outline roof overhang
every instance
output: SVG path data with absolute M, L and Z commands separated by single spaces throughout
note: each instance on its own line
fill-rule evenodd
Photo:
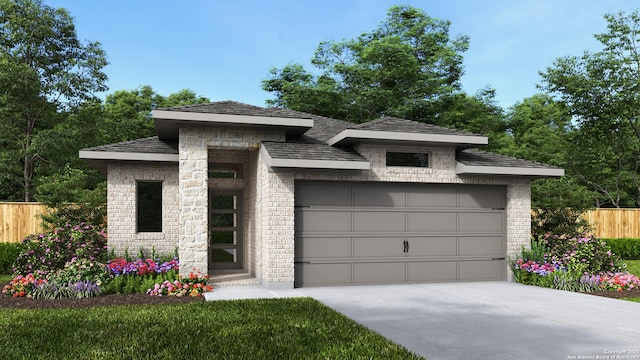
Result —
M 474 135 L 454 135 L 404 132 L 382 131 L 351 129 L 346 129 L 328 140 L 328 144 L 334 146 L 352 146 L 354 143 L 363 142 L 390 145 L 442 146 L 461 148 L 465 148 L 488 144 L 488 138 L 484 136 Z
M 215 126 L 231 128 L 242 128 L 275 129 L 284 130 L 288 136 L 299 136 L 313 127 L 313 119 L 309 118 L 294 118 L 240 115 L 220 114 L 193 112 L 187 112 L 160 110 L 154 110 L 152 114 L 159 139 L 164 140 L 178 140 L 178 130 L 180 126 Z
M 277 158 L 273 158 L 269 153 L 265 146 L 260 146 L 260 152 L 267 166 L 271 168 L 286 168 L 290 169 L 294 168 L 309 169 L 324 169 L 347 170 L 370 170 L 370 162 L 366 161 L 327 160 L 309 159 Z
M 134 161 L 157 162 L 179 162 L 179 154 L 144 153 L 124 152 L 92 151 L 79 150 L 79 157 L 97 169 L 101 172 L 106 172 L 107 163 L 118 161 Z
M 534 177 L 559 177 L 564 176 L 564 169 L 558 168 L 545 168 L 511 167 L 488 166 L 466 165 L 457 161 L 456 168 L 456 175 L 498 175 Z

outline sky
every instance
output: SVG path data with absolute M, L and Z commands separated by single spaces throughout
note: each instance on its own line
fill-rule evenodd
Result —
M 66 8 L 74 18 L 80 40 L 101 42 L 110 63 L 104 70 L 108 77 L 109 93 L 119 90 L 130 90 L 147 84 L 164 97 L 183 89 L 189 89 L 214 101 L 231 100 L 264 107 L 272 95 L 261 90 L 261 81 L 267 77 L 271 68 L 281 68 L 290 63 L 299 63 L 309 71 L 315 71 L 310 61 L 320 41 L 351 39 L 376 28 L 385 20 L 387 9 L 396 4 L 409 5 L 422 9 L 431 17 L 451 21 L 450 36 L 469 35 L 470 41 L 469 50 L 463 54 L 464 74 L 461 79 L 463 90 L 471 95 L 486 87 L 495 88 L 497 102 L 505 109 L 539 92 L 535 86 L 542 81 L 538 74 L 560 57 L 602 49 L 592 35 L 606 31 L 605 13 L 630 12 L 640 7 L 640 1 L 634 0 L 420 0 L 389 1 L 385 0 L 207 0 L 172 1 L 166 0 L 111 0 L 107 1 L 73 0 L 42 0 L 47 6 Z

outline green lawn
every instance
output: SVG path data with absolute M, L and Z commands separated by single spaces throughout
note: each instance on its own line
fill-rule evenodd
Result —
M 0 274 L 0 287 L 12 280 L 12 275 L 2 274 Z
M 627 265 L 627 270 L 638 277 L 640 277 L 640 260 L 625 260 L 625 262 Z
M 121 306 L 83 309 L 43 310 L 27 310 L 3 309 L 0 313 L 0 343 L 4 344 L 2 351 L 2 358 L 21 359 L 190 359 L 198 358 L 219 359 L 333 359 L 355 358 L 420 359 L 408 351 L 312 299 L 300 298 L 227 301 L 148 306 Z

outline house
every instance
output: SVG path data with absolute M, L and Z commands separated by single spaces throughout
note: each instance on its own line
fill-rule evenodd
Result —
M 508 280 L 507 259 L 530 241 L 530 183 L 533 178 L 563 176 L 563 169 L 475 149 L 488 143 L 488 137 L 387 116 L 361 125 L 286 109 L 264 108 L 228 101 L 197 105 L 173 107 L 152 111 L 158 136 L 80 150 L 80 157 L 108 175 L 108 246 L 118 252 L 155 248 L 159 252 L 172 253 L 177 246 L 183 273 L 195 268 L 201 272 L 238 271 L 252 274 L 266 288 L 287 288 L 306 286 L 422 282 Z

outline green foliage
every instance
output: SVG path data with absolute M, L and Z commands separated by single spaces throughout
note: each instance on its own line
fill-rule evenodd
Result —
M 27 352 L 30 358 L 73 359 L 165 359 L 190 358 L 273 359 L 420 359 L 404 348 L 371 331 L 312 298 L 202 302 L 176 305 L 124 306 L 84 309 L 64 309 L 32 311 L 5 309 L 0 313 L 0 343 L 12 345 L 3 348 L 3 356 L 9 359 L 22 359 Z M 121 336 L 113 336 L 114 332 L 127 337 L 125 342 Z
M 532 232 L 532 236 L 539 237 L 549 234 L 559 233 L 568 234 L 581 234 L 587 232 L 590 228 L 589 222 L 582 217 L 585 210 L 579 209 L 560 207 L 548 207 L 546 208 L 534 208 L 532 211 L 532 219 L 531 224 Z
M 99 225 L 103 225 L 105 220 L 107 210 L 106 205 L 106 181 L 100 183 L 93 189 L 88 189 L 89 176 L 84 171 L 66 166 L 63 173 L 42 177 L 39 182 L 35 199 L 49 207 L 48 212 L 41 215 L 45 226 L 49 228 L 56 228 L 71 224 L 77 224 L 83 222 Z
M 431 17 L 422 10 L 408 6 L 393 6 L 388 10 L 386 19 L 375 29 L 352 40 L 320 42 L 311 63 L 322 73 L 317 78 L 297 64 L 291 64 L 282 69 L 271 69 L 269 78 L 263 81 L 262 88 L 275 96 L 274 100 L 266 100 L 269 106 L 282 107 L 355 122 L 362 122 L 387 115 L 418 119 L 434 118 L 443 111 L 442 98 L 461 91 L 459 80 L 462 74 L 462 53 L 468 49 L 468 36 L 459 36 L 452 39 L 449 35 L 450 22 Z
M 617 255 L 622 259 L 629 260 L 640 260 L 640 238 L 621 238 L 619 239 L 603 239 L 611 249 L 611 251 Z
M 561 261 L 566 265 L 573 265 L 575 269 L 580 270 L 578 265 L 584 265 L 583 273 L 587 272 L 591 274 L 606 273 L 616 273 L 623 270 L 623 264 L 618 256 L 612 252 L 610 248 L 605 241 L 592 236 L 581 236 L 583 237 L 569 236 L 548 235 L 540 238 L 540 241 L 544 241 L 549 250 L 550 255 Z
M 91 260 L 84 258 L 72 258 L 72 260 L 66 263 L 62 269 L 59 269 L 54 272 L 50 272 L 47 276 L 47 281 L 59 284 L 64 284 L 75 283 L 79 281 L 90 281 L 98 285 L 100 285 L 109 278 L 109 272 L 104 264 L 95 260 Z
M 627 267 L 626 267 L 629 272 L 639 277 L 640 277 L 640 260 L 626 260 L 625 262 Z
M 0 274 L 11 274 L 13 264 L 20 253 L 22 248 L 22 243 L 0 243 Z
M 66 283 L 62 283 L 54 281 L 50 281 L 42 284 L 35 285 L 30 295 L 35 299 L 54 299 L 73 298 L 80 299 L 94 297 L 101 294 L 100 287 L 96 284 L 90 281 L 79 281 Z
M 158 273 L 143 275 L 137 275 L 133 274 L 129 275 L 121 275 L 113 277 L 104 284 L 102 288 L 103 293 L 107 294 L 112 293 L 125 294 L 146 293 L 148 289 L 153 288 L 156 283 L 162 283 L 167 280 L 172 282 L 179 279 L 178 271 L 172 270 L 165 273 Z
M 105 82 L 108 77 L 101 71 L 107 64 L 106 56 L 98 42 L 82 43 L 77 37 L 72 18 L 65 9 L 56 9 L 42 4 L 41 0 L 0 0 L 0 90 L 0 142 L 7 144 L 6 153 L 1 157 L 0 162 L 7 171 L 0 179 L 0 188 L 8 188 L 14 191 L 20 189 L 24 200 L 31 201 L 34 177 L 45 171 L 47 149 L 56 142 L 54 127 L 63 117 L 60 112 L 74 107 L 93 98 L 93 93 L 106 90 Z
M 637 55 L 640 48 L 637 39 L 640 35 L 640 12 L 636 10 L 630 13 L 607 14 L 604 17 L 607 22 L 607 32 L 594 35 L 602 45 L 602 50 L 598 52 L 585 52 L 580 56 L 568 56 L 559 58 L 541 74 L 544 82 L 543 89 L 554 95 L 565 104 L 580 128 L 572 137 L 568 155 L 570 167 L 582 184 L 599 195 L 596 199 L 596 206 L 612 206 L 616 207 L 640 205 L 640 178 L 638 171 L 640 167 L 640 99 L 637 80 L 640 76 L 640 69 L 637 65 Z
M 22 249 L 14 264 L 14 273 L 24 275 L 33 273 L 39 276 L 45 276 L 50 273 L 64 268 L 66 264 L 74 259 L 87 259 L 93 261 L 104 261 L 107 253 L 107 241 L 104 229 L 88 224 L 79 225 L 66 225 L 51 232 L 37 235 L 30 235 L 23 240 Z

